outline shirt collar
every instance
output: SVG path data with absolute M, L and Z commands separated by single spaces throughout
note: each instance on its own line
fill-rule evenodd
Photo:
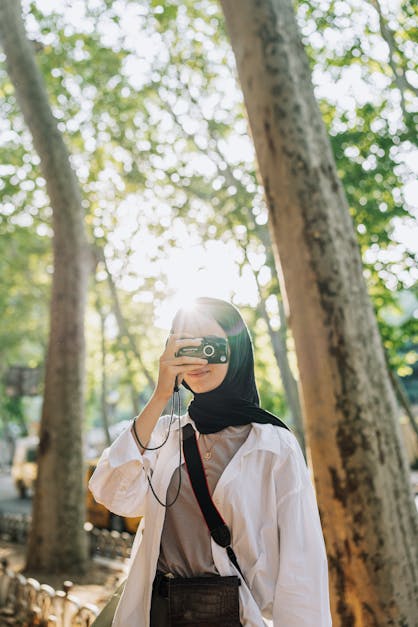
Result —
M 279 442 L 283 442 L 282 438 L 276 437 L 279 435 L 278 430 L 280 430 L 280 434 L 288 441 L 294 437 L 291 432 L 279 427 L 269 424 L 252 423 L 252 428 L 247 438 L 238 451 L 243 456 L 251 453 L 256 450 L 265 450 L 277 454 L 281 447 Z M 187 424 L 191 424 L 195 431 L 197 431 L 195 424 L 188 413 L 180 417 L 180 428 Z M 178 422 L 176 419 L 174 429 L 178 430 Z

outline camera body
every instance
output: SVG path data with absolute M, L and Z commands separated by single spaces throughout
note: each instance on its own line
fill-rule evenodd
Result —
M 179 349 L 175 354 L 176 357 L 181 356 L 186 356 L 207 359 L 208 363 L 220 363 L 224 364 L 228 362 L 229 353 L 228 348 L 228 342 L 227 338 L 215 336 L 204 336 L 199 346 L 186 346 Z

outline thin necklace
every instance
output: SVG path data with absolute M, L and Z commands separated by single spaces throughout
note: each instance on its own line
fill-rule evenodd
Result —
M 216 442 L 219 438 L 219 435 L 215 437 L 211 447 L 209 448 L 207 448 L 206 443 L 202 441 L 206 450 L 207 451 L 203 454 L 203 458 L 206 462 L 207 461 L 211 460 L 212 456 L 212 451 Z

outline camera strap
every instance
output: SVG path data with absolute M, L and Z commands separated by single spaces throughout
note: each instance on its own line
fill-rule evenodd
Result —
M 209 490 L 205 473 L 196 439 L 195 431 L 192 425 L 189 423 L 182 427 L 183 441 L 183 450 L 186 466 L 194 493 L 212 538 L 217 544 L 226 549 L 226 551 L 230 560 L 244 579 L 243 575 L 234 552 L 231 546 L 231 534 L 229 529 L 213 502 Z

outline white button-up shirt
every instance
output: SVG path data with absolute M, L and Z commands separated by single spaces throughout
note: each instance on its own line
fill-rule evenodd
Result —
M 245 578 L 239 587 L 241 624 L 245 627 L 263 627 L 271 623 L 276 627 L 331 627 L 331 620 L 329 604 L 327 560 L 316 500 L 304 458 L 294 435 L 285 429 L 271 425 L 254 423 L 247 439 L 226 467 L 215 488 L 212 499 L 231 531 L 233 548 Z M 167 442 L 161 449 L 140 453 L 129 427 L 103 453 L 89 484 L 95 499 L 116 514 L 131 517 L 143 515 L 145 519 L 144 531 L 138 531 L 133 545 L 127 581 L 112 623 L 113 627 L 149 627 L 152 586 L 159 554 L 165 510 L 156 500 L 149 487 L 147 476 L 151 477 L 154 490 L 163 502 L 173 473 L 179 462 L 178 423 L 174 421 Z M 224 549 L 211 540 L 213 560 L 221 576 L 239 575 Z M 167 432 L 169 417 L 164 415 L 156 424 L 148 446 L 156 446 L 163 441 Z M 181 419 L 181 427 L 188 422 L 194 424 L 186 414 Z

